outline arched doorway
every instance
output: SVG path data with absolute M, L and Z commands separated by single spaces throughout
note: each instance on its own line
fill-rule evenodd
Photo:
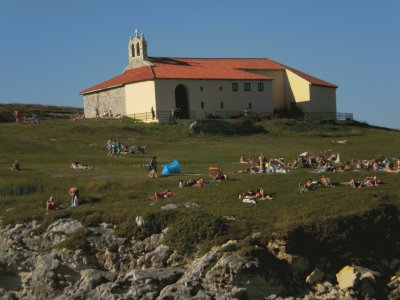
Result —
M 188 119 L 189 117 L 189 104 L 187 95 L 187 91 L 185 86 L 181 84 L 180 84 L 176 87 L 175 92 L 175 105 L 178 109 L 178 111 L 176 115 L 177 118 L 184 119 Z

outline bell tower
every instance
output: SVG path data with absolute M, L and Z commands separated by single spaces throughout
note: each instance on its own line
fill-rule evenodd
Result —
M 135 29 L 133 39 L 131 36 L 128 46 L 128 51 L 129 57 L 127 69 L 135 68 L 147 65 L 151 65 L 151 63 L 147 61 L 147 43 L 142 32 L 139 38 L 138 34 L 138 30 L 136 29 Z

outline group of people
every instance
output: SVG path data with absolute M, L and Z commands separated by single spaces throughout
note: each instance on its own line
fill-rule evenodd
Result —
M 15 121 L 18 125 L 18 123 L 22 123 L 26 124 L 30 123 L 39 124 L 40 122 L 40 118 L 39 114 L 35 113 L 33 113 L 29 116 L 24 116 L 21 118 L 20 112 L 16 110 L 14 113 L 15 119 Z
M 326 187 L 335 188 L 335 186 L 339 185 L 332 182 L 331 179 L 324 174 L 323 173 L 319 181 L 313 181 L 310 177 L 303 185 L 299 183 L 299 191 L 301 192 L 305 192 L 317 189 L 319 187 Z M 342 185 L 348 186 L 353 188 L 372 187 L 376 187 L 383 183 L 382 180 L 377 178 L 377 176 L 366 176 L 364 180 L 359 181 L 355 181 L 354 178 L 347 182 L 340 183 L 340 185 Z
M 380 172 L 396 173 L 400 173 L 400 156 L 397 160 L 386 158 L 380 160 L 376 158 L 367 160 L 357 159 L 353 159 L 349 161 L 342 163 L 338 166 L 335 166 L 334 163 L 337 162 L 338 157 L 338 153 L 332 153 L 327 159 L 323 154 L 319 154 L 314 158 L 312 154 L 308 155 L 301 156 L 300 159 L 304 167 L 316 168 L 312 173 L 339 172 L 357 171 L 366 170 L 372 170 Z
M 243 154 L 242 154 L 239 161 L 242 164 L 247 164 L 251 163 L 252 164 L 249 168 L 243 169 L 236 171 L 238 173 L 249 173 L 253 174 L 268 173 L 287 173 L 297 167 L 298 161 L 296 160 L 287 164 L 286 165 L 283 158 L 276 159 L 274 158 L 267 160 L 264 154 L 262 152 L 258 157 L 256 165 L 253 164 L 253 159 L 250 155 L 247 160 Z
M 106 146 L 108 153 L 107 155 L 110 157 L 116 157 L 121 154 L 137 154 L 142 155 L 144 154 L 146 150 L 146 146 L 145 145 L 139 146 L 128 146 L 123 144 L 118 140 L 116 140 L 111 138 L 107 141 Z
M 75 187 L 71 187 L 69 190 L 69 194 L 71 198 L 71 207 L 77 207 L 79 203 L 79 189 Z M 51 211 L 61 209 L 65 207 L 61 204 L 61 205 L 56 204 L 56 203 L 53 196 L 50 196 L 46 203 L 46 211 Z

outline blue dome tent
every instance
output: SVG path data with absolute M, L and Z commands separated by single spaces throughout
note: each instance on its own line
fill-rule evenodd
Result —
M 178 161 L 176 160 L 173 161 L 166 164 L 165 165 L 162 170 L 162 175 L 166 175 L 179 174 L 180 172 L 180 165 Z

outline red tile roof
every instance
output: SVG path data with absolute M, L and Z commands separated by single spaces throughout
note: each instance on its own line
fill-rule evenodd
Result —
M 151 57 L 148 59 L 152 64 L 152 66 L 147 66 L 126 70 L 120 75 L 84 90 L 79 94 L 84 94 L 137 82 L 158 79 L 181 79 L 226 80 L 273 80 L 270 77 L 259 74 L 251 73 L 252 70 L 281 70 L 288 69 L 300 76 L 312 84 L 335 88 L 336 86 L 289 67 L 280 64 L 269 59 L 259 58 L 229 58 L 225 59 L 217 58 L 177 58 L 155 57 Z

